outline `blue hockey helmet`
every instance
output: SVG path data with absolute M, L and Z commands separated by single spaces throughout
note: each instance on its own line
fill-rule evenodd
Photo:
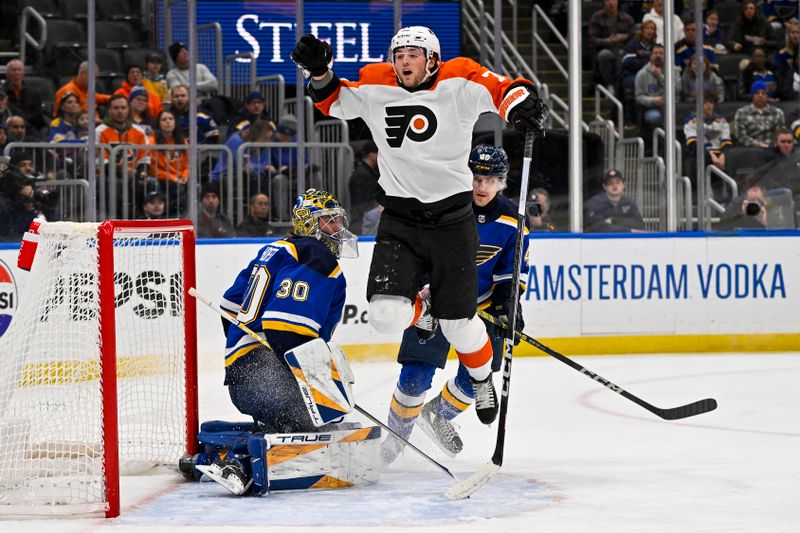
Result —
M 487 144 L 481 144 L 472 149 L 469 156 L 468 166 L 474 175 L 487 176 L 495 176 L 505 178 L 509 170 L 508 156 L 503 148 Z

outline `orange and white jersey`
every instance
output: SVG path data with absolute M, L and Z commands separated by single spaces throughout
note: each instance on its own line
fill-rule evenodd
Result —
M 481 113 L 497 112 L 505 119 L 505 114 L 521 95 L 512 86 L 534 84 L 524 79 L 515 80 L 497 74 L 469 59 L 460 57 L 441 63 L 435 82 L 426 88 L 410 91 L 399 85 L 393 67 L 388 63 L 377 63 L 362 67 L 357 83 L 342 79 L 333 92 L 322 90 L 327 96 L 315 105 L 324 113 L 342 119 L 362 118 L 369 126 L 378 149 L 379 184 L 388 197 L 412 198 L 426 204 L 437 202 L 457 194 L 472 191 L 472 175 L 467 165 L 474 125 Z

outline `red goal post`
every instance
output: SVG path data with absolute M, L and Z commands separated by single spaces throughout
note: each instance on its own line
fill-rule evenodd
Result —
M 190 220 L 149 220 L 145 221 L 107 221 L 100 224 L 46 223 L 39 228 L 38 247 L 30 274 L 22 276 L 21 304 L 7 335 L 3 337 L 2 352 L 8 356 L 0 370 L 0 514 L 69 514 L 102 513 L 111 518 L 120 513 L 120 474 L 140 471 L 158 464 L 174 464 L 183 453 L 195 453 L 197 425 L 196 303 L 187 291 L 195 285 L 195 235 Z

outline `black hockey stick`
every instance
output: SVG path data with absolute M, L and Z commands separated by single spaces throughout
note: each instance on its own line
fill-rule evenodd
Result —
M 234 317 L 224 312 L 193 287 L 189 289 L 189 294 L 216 312 L 223 318 L 241 329 L 271 351 L 273 350 L 266 340 L 258 335 L 249 328 Z M 391 433 L 397 438 L 401 440 L 413 450 L 458 482 L 458 480 L 450 470 L 432 458 L 420 449 L 411 443 L 396 432 L 360 406 L 354 403 L 353 407 L 363 415 Z
M 510 330 L 506 332 L 507 341 L 505 345 L 502 388 L 498 418 L 498 428 L 495 449 L 490 462 L 477 472 L 465 480 L 451 487 L 445 494 L 449 499 L 459 499 L 467 497 L 487 482 L 501 467 L 503 460 L 506 425 L 510 387 L 511 367 L 513 352 L 513 332 L 515 328 L 520 290 L 519 283 L 526 215 L 525 207 L 534 142 L 537 135 L 530 129 L 526 131 L 523 155 L 523 164 L 517 216 L 517 230 L 512 277 L 512 293 L 511 300 L 514 304 L 509 311 L 508 321 L 511 326 Z
M 659 408 L 645 401 L 595 373 L 522 332 L 517 329 L 516 334 L 518 338 L 530 344 L 545 353 L 564 363 L 593 380 L 660 417 L 666 420 L 676 420 L 691 417 L 715 410 L 717 406 L 716 400 L 712 398 L 703 399 L 689 404 L 672 408 Z M 483 311 L 478 311 L 479 316 L 488 321 L 509 331 L 507 325 L 493 316 Z

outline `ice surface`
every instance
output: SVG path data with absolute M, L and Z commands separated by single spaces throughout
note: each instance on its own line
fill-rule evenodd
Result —
M 167 469 L 122 479 L 123 515 L 117 519 L 0 520 L 2 532 L 31 531 L 175 531 L 202 526 L 204 531 L 276 530 L 336 532 L 383 529 L 446 532 L 524 531 L 557 532 L 800 532 L 800 416 L 800 354 L 717 355 L 586 357 L 574 358 L 586 367 L 659 407 L 672 407 L 710 396 L 719 400 L 718 411 L 672 423 L 660 419 L 550 357 L 514 359 L 504 467 L 499 474 L 469 500 L 451 502 L 442 496 L 452 481 L 408 449 L 374 486 L 321 492 L 272 494 L 263 498 L 235 498 L 213 483 L 186 483 Z M 493 451 L 496 427 L 483 427 L 471 410 L 457 419 L 466 447 L 457 459 L 448 459 L 419 432 L 412 439 L 459 476 L 468 476 L 488 461 Z M 355 363 L 357 402 L 384 420 L 399 367 L 395 363 Z M 223 386 L 220 366 L 206 364 L 200 380 L 201 419 L 239 419 Z M 453 361 L 438 374 L 431 397 L 455 368 Z

